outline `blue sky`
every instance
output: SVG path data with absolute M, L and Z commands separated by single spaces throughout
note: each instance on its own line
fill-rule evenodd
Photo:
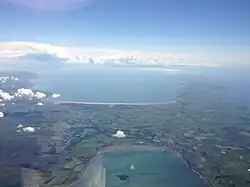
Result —
M 47 11 L 9 3 L 8 0 L 1 0 L 0 5 L 0 41 L 29 41 L 78 46 L 83 45 L 115 48 L 178 51 L 195 51 L 199 50 L 208 51 L 246 51 L 250 49 L 250 0 L 97 0 L 80 4 L 76 8 L 68 10 L 64 9 Z

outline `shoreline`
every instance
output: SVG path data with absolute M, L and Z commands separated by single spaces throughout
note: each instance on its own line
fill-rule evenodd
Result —
M 175 150 L 172 149 L 167 147 L 161 147 L 153 145 L 118 145 L 116 146 L 108 146 L 100 148 L 95 154 L 91 155 L 87 161 L 84 165 L 83 169 L 77 174 L 84 175 L 88 166 L 92 163 L 97 159 L 102 157 L 104 153 L 115 151 L 127 151 L 128 149 L 131 150 L 136 150 L 141 151 L 139 150 L 152 151 L 163 151 L 165 154 L 170 153 L 174 154 L 181 159 L 181 160 L 186 166 L 189 169 L 194 173 L 200 178 L 204 181 L 204 183 L 208 185 L 208 187 L 213 187 L 212 183 L 205 177 L 200 173 L 190 166 L 188 160 L 180 153 Z
M 164 105 L 176 103 L 176 101 L 162 102 L 90 102 L 86 101 L 88 102 L 80 101 L 72 101 L 63 100 L 59 101 L 55 101 L 54 104 L 74 104 L 95 105 L 109 105 L 113 106 L 120 105 L 137 106 L 141 106 L 158 105 Z
M 161 151 L 163 150 L 159 147 L 150 145 L 119 145 L 121 146 L 117 145 L 119 146 L 104 147 L 106 148 L 101 149 L 97 152 L 98 156 L 102 156 L 101 154 L 110 152 L 115 151 L 125 151 L 129 150 L 128 151 L 132 150 L 145 151 L 143 150 L 148 151 Z
M 195 170 L 195 169 L 190 166 L 188 161 L 183 155 L 176 151 L 168 150 L 170 151 L 179 157 L 186 166 L 186 167 L 192 171 L 194 173 L 200 177 L 208 186 L 209 187 L 213 187 L 212 183 L 205 177 L 199 172 Z

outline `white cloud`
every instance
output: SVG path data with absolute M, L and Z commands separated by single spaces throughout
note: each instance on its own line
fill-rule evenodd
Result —
M 15 97 L 9 94 L 10 93 L 5 92 L 2 90 L 0 90 L 0 98 L 3 100 L 7 100 L 7 101 L 12 99 Z
M 52 94 L 52 98 L 57 98 L 61 96 L 60 94 Z
M 9 77 L 7 77 L 3 76 L 5 77 L 0 77 L 0 82 L 5 83 L 8 79 L 9 81 Z
M 41 106 L 45 105 L 41 102 L 38 102 L 37 105 Z
M 21 124 L 20 124 L 16 127 L 18 128 L 20 128 L 18 129 L 25 127 Z
M 37 92 L 35 93 L 31 90 L 33 89 L 29 89 L 21 88 L 17 90 L 17 93 L 13 94 L 17 97 L 22 98 L 33 98 L 42 99 L 48 96 L 46 94 L 42 92 Z
M 135 168 L 135 165 L 131 165 L 130 168 L 132 170 L 136 169 Z
M 34 132 L 35 130 L 35 128 L 33 127 L 24 127 L 23 130 L 25 132 Z
M 113 137 L 122 138 L 126 137 L 125 133 L 122 131 L 119 130 L 116 132 L 117 133 L 112 135 Z
M 42 92 L 37 92 L 36 91 L 35 96 L 37 99 L 42 99 L 48 96 L 44 93 Z
M 4 113 L 2 112 L 0 112 L 0 118 L 3 118 L 4 117 Z
M 31 98 L 35 96 L 34 92 L 30 89 L 21 88 L 17 90 L 17 94 L 16 92 L 15 95 L 17 97 L 26 97 Z
M 48 96 L 45 93 L 41 92 L 35 92 L 35 94 L 32 90 L 32 89 L 21 88 L 16 90 L 18 91 L 12 95 L 10 94 L 11 93 L 5 92 L 2 90 L 0 90 L 0 99 L 4 101 L 8 101 L 13 99 L 16 98 L 26 98 L 31 99 L 33 98 L 42 99 Z
M 0 82 L 4 83 L 10 80 L 16 80 L 17 82 L 18 78 L 17 77 L 13 77 L 12 75 L 12 77 L 4 76 L 2 77 L 0 77 Z
M 41 43 L 19 42 L 2 42 L 0 45 L 0 59 L 14 59 L 18 60 L 29 57 L 28 59 L 43 61 L 44 58 L 49 59 L 63 62 L 67 64 L 96 64 L 127 65 L 150 66 L 160 66 L 177 65 L 182 65 L 182 61 L 189 58 L 193 54 L 176 52 L 174 53 L 152 52 L 148 51 L 132 51 L 120 50 L 108 49 L 88 48 L 84 48 L 63 46 L 59 46 Z
M 249 63 L 250 57 L 249 48 L 242 50 L 238 47 L 235 47 L 235 50 L 227 51 L 222 47 L 217 49 L 215 46 L 210 49 L 199 47 L 200 48 L 191 47 L 181 51 L 171 52 L 138 51 L 119 50 L 111 49 L 106 49 L 79 47 L 60 46 L 42 43 L 20 42 L 0 42 L 0 59 L 2 63 L 8 61 L 7 66 L 12 62 L 19 65 L 21 61 L 25 67 L 35 66 L 34 63 L 26 65 L 25 64 L 27 60 L 44 62 L 51 67 L 54 64 L 58 64 L 57 62 L 68 64 L 83 64 L 81 65 L 92 64 L 127 65 L 145 66 L 150 67 L 167 67 L 171 65 L 186 66 L 218 66 L 237 63 L 240 64 Z

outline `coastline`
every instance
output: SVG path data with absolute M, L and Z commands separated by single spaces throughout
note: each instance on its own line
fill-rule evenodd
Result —
M 176 151 L 173 151 L 169 150 L 172 152 L 177 155 L 177 156 L 181 158 L 182 161 L 186 166 L 187 167 L 193 172 L 201 178 L 208 186 L 209 187 L 213 187 L 213 186 L 210 181 L 199 172 L 195 170 L 195 169 L 190 166 L 188 160 L 186 158 L 185 159 L 183 155 Z
M 55 101 L 54 104 L 74 104 L 95 105 L 112 105 L 110 106 L 120 105 L 137 106 L 141 106 L 158 105 L 164 105 L 176 103 L 176 101 L 162 102 L 134 102 L 130 103 L 124 102 L 91 102 L 85 101 L 87 102 L 81 101 L 72 101 L 62 100 L 60 101 Z
M 97 154 L 100 156 L 101 156 L 101 154 L 110 152 L 115 151 L 123 151 L 132 150 L 136 150 L 140 151 L 140 150 L 144 151 L 142 150 L 149 151 L 161 151 L 163 150 L 159 147 L 150 145 L 119 145 L 121 146 L 116 146 L 106 147 L 102 149 L 99 150 Z

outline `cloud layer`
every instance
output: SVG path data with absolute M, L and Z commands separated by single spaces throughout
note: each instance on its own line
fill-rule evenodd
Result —
M 77 64 L 84 65 L 93 64 L 98 65 L 121 66 L 160 67 L 177 66 L 213 66 L 232 65 L 237 63 L 237 65 L 249 63 L 250 59 L 250 54 L 243 52 L 227 52 L 222 53 L 216 52 L 197 53 L 193 52 L 170 52 L 172 53 L 164 52 L 142 51 L 133 51 L 109 49 L 90 48 L 76 47 L 60 46 L 41 43 L 21 42 L 2 42 L 0 45 L 0 63 L 6 62 L 7 67 L 10 63 L 12 68 L 14 63 L 17 65 L 24 64 L 30 62 L 40 62 L 38 63 L 30 63 L 25 66 L 42 65 L 48 66 L 51 68 L 57 68 L 61 65 L 72 65 Z
M 80 64 L 84 65 L 88 64 L 111 65 L 149 66 L 159 66 L 178 65 L 182 65 L 186 59 L 190 59 L 191 55 L 187 53 L 168 53 L 136 51 L 115 50 L 111 49 L 84 48 L 71 47 L 63 46 L 59 46 L 41 43 L 15 42 L 9 42 L 5 43 L 0 43 L 0 60 L 4 61 L 9 60 L 15 60 L 20 61 L 24 60 L 43 61 L 49 64 L 61 62 L 60 63 L 64 64 Z

